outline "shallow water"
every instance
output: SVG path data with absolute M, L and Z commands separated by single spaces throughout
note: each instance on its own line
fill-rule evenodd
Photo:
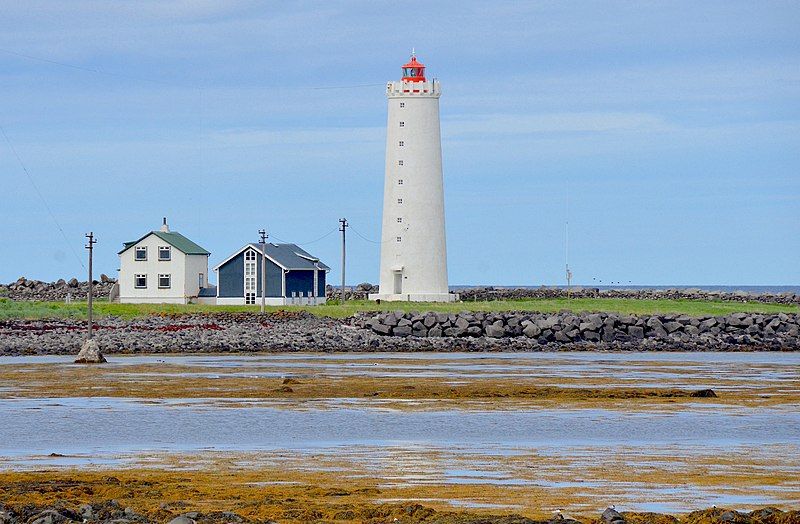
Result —
M 800 407 L 760 408 L 709 403 L 688 403 L 667 411 L 636 411 L 578 408 L 522 408 L 495 410 L 489 405 L 452 409 L 405 410 L 388 408 L 373 399 L 323 399 L 312 401 L 233 399 L 15 398 L 5 389 L 0 400 L 0 469 L 36 469 L 44 467 L 102 467 L 164 464 L 164 454 L 187 454 L 198 468 L 218 454 L 243 454 L 241 465 L 254 468 L 260 463 L 341 469 L 341 460 L 349 461 L 349 475 L 374 475 L 387 485 L 480 484 L 518 488 L 577 490 L 613 495 L 633 509 L 679 511 L 713 504 L 747 508 L 765 504 L 800 505 L 800 483 L 788 481 L 753 487 L 747 479 L 758 468 L 777 468 L 788 478 L 800 478 Z M 109 369 L 145 364 L 169 363 L 166 373 L 209 376 L 237 374 L 256 377 L 299 376 L 303 374 L 333 376 L 443 376 L 462 381 L 480 377 L 536 376 L 560 385 L 565 378 L 603 379 L 605 384 L 671 387 L 707 380 L 717 388 L 757 387 L 766 381 L 796 388 L 800 371 L 800 353 L 565 353 L 477 354 L 296 354 L 216 356 L 202 355 L 112 357 Z M 743 479 L 716 486 L 623 482 L 602 473 L 628 467 L 635 471 L 688 472 L 699 460 L 710 474 Z M 0 357 L 0 365 L 37 364 L 72 366 L 70 357 Z M 491 508 L 492 501 L 453 500 L 453 506 Z M 130 379 L 157 376 L 159 372 L 137 373 L 131 366 Z

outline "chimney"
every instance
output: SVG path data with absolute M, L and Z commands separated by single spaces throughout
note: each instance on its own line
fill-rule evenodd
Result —
M 167 222 L 167 218 L 165 217 L 163 217 L 163 221 L 162 225 L 160 229 L 161 232 L 169 232 L 169 228 Z

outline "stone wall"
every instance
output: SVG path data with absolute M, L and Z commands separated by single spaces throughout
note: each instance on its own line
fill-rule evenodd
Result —
M 800 295 L 791 292 L 781 293 L 765 293 L 710 291 L 698 289 L 626 289 L 600 290 L 596 288 L 575 287 L 570 290 L 571 298 L 616 298 L 657 300 L 661 299 L 678 300 L 693 300 L 795 304 L 800 304 Z M 462 301 L 484 301 L 567 298 L 567 290 L 560 288 L 550 287 L 528 288 L 476 287 L 457 291 Z M 369 293 L 378 293 L 378 286 L 367 283 L 363 283 L 346 288 L 347 299 L 366 300 Z M 339 299 L 341 287 L 329 284 L 325 290 L 329 299 Z
M 5 297 L 13 300 L 28 301 L 64 301 L 69 294 L 73 300 L 86 300 L 88 295 L 88 281 L 80 282 L 75 277 L 66 282 L 63 278 L 51 283 L 35 280 L 29 280 L 21 276 L 17 281 L 7 284 L 0 284 L 0 297 Z M 115 281 L 103 274 L 99 281 L 95 281 L 93 295 L 99 298 L 108 296 Z
M 720 291 L 709 291 L 698 289 L 624 289 L 602 290 L 595 288 L 576 287 L 571 289 L 570 296 L 574 298 L 619 298 L 655 300 L 659 299 L 682 300 L 694 300 L 771 303 L 790 304 L 800 304 L 800 295 L 791 292 L 781 293 L 753 293 L 741 291 L 732 292 Z M 508 288 L 478 287 L 458 291 L 462 301 L 489 301 L 506 300 L 567 298 L 567 293 L 566 289 L 549 287 L 531 288 Z
M 757 347 L 763 349 L 800 350 L 800 314 L 763 314 L 735 313 L 724 316 L 693 317 L 676 314 L 644 316 L 623 315 L 612 313 L 579 313 L 563 312 L 552 314 L 517 312 L 500 313 L 466 312 L 456 314 L 438 313 L 399 313 L 363 314 L 355 318 L 355 324 L 381 336 L 432 338 L 447 337 L 455 339 L 476 338 L 503 339 L 526 339 L 535 344 L 549 347 L 583 345 L 612 349 L 642 349 L 655 348 L 689 350 L 724 349 L 741 346 Z

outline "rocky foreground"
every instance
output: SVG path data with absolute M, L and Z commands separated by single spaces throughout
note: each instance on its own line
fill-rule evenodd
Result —
M 495 313 L 467 312 L 457 314 L 435 313 L 363 313 L 347 319 L 317 317 L 307 312 L 280 312 L 263 315 L 252 313 L 223 313 L 141 317 L 135 319 L 105 318 L 95 322 L 95 337 L 104 353 L 227 352 L 284 351 L 541 351 L 572 350 L 685 351 L 800 351 L 800 315 L 735 313 L 724 316 L 691 317 L 684 315 L 621 315 L 613 313 L 572 313 L 567 311 L 553 314 L 522 312 Z M 27 320 L 0 320 L 0 355 L 73 354 L 78 352 L 85 336 L 86 321 L 73 319 Z
M 800 524 L 800 511 L 783 511 L 776 508 L 768 507 L 748 512 L 740 512 L 719 508 L 695 511 L 681 517 L 652 513 L 619 512 L 609 507 L 597 518 L 577 520 L 557 514 L 548 520 L 538 520 L 516 515 L 490 515 L 437 511 L 418 504 L 387 504 L 375 506 L 344 508 L 327 518 L 323 515 L 305 514 L 300 509 L 281 522 L 359 522 L 363 523 L 492 524 L 695 524 Z M 0 524 L 70 524 L 75 523 L 130 524 L 142 524 L 157 523 L 178 524 L 275 523 L 271 520 L 251 520 L 229 511 L 185 512 L 176 511 L 180 504 L 162 504 L 154 514 L 144 514 L 131 507 L 126 507 L 114 500 L 101 502 L 87 503 L 74 507 L 65 504 L 47 505 L 30 504 L 19 507 L 4 506 L 0 503 Z

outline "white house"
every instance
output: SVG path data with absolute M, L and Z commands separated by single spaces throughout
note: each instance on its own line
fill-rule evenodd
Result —
M 200 289 L 208 287 L 208 260 L 211 253 L 179 233 L 170 231 L 165 217 L 161 230 L 149 232 L 136 241 L 126 242 L 119 254 L 120 259 L 119 280 L 119 302 L 124 303 L 186 303 L 200 295 Z

